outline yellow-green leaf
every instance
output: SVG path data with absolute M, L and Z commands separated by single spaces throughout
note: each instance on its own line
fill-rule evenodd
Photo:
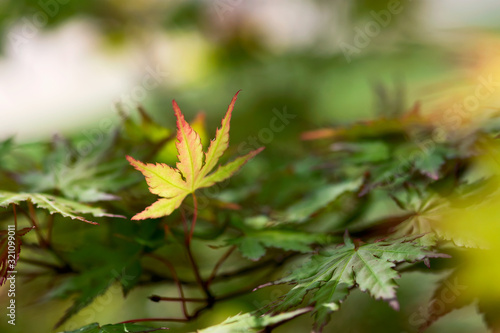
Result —
M 227 149 L 229 141 L 229 132 L 231 115 L 238 93 L 236 93 L 229 106 L 221 126 L 217 131 L 215 139 L 211 141 L 210 145 L 206 153 L 203 153 L 203 148 L 200 137 L 196 131 L 187 123 L 177 103 L 173 100 L 173 106 L 177 120 L 177 140 L 176 145 L 178 152 L 177 168 L 173 168 L 165 164 L 151 164 L 140 162 L 129 156 L 127 158 L 131 165 L 143 173 L 149 186 L 150 192 L 163 197 L 132 218 L 138 220 L 150 218 L 157 218 L 169 215 L 180 206 L 185 197 L 200 188 L 211 186 L 230 177 L 237 171 L 249 160 L 265 148 L 260 148 L 219 167 L 215 172 L 210 173 L 216 166 L 220 158 Z

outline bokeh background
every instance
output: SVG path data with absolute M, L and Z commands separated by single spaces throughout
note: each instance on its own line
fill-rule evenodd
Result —
M 117 108 L 132 114 L 139 103 L 159 122 L 172 128 L 174 123 L 170 102 L 174 97 L 190 119 L 201 110 L 207 114 L 207 128 L 215 128 L 234 93 L 241 89 L 232 124 L 232 141 L 241 142 L 268 125 L 275 112 L 284 110 L 296 116 L 285 129 L 266 143 L 277 157 L 281 151 L 293 152 L 300 143 L 300 132 L 403 111 L 420 102 L 424 111 L 439 118 L 449 117 L 454 103 L 473 93 L 481 78 L 489 79 L 495 89 L 500 78 L 500 2 L 493 0 L 416 0 L 410 1 L 324 0 L 141 0 L 0 0 L 0 140 L 14 135 L 18 142 L 25 143 L 48 138 L 56 134 L 85 136 L 109 121 L 119 124 L 120 118 Z M 402 312 L 395 313 L 384 303 L 375 301 L 356 291 L 334 316 L 327 332 L 374 332 L 384 326 L 384 332 L 402 332 L 401 327 L 413 328 L 410 318 L 433 292 L 424 286 L 439 280 L 439 275 L 408 273 L 399 281 Z M 167 294 L 169 289 L 164 286 L 132 293 L 126 301 L 115 289 L 98 299 L 87 312 L 74 317 L 65 327 L 78 327 L 91 321 L 107 323 L 143 316 L 161 316 L 170 311 L 167 304 L 151 304 L 143 294 Z M 67 306 L 69 302 L 25 303 L 19 312 L 17 332 L 48 332 L 54 321 Z M 487 332 L 474 307 L 467 307 L 442 318 L 428 332 Z M 258 305 L 243 298 L 219 306 L 196 325 L 215 324 L 238 312 L 254 310 Z M 280 328 L 282 332 L 306 332 L 309 324 L 306 318 Z M 500 104 L 500 90 L 481 102 L 483 107 L 494 113 Z M 36 293 L 37 284 L 27 285 L 18 294 L 21 303 L 25 294 Z M 259 291 L 262 302 L 281 296 Z M 10 330 L 1 319 L 0 331 Z

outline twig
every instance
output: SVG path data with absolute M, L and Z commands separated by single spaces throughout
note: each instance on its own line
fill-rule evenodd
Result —
M 54 221 L 54 215 L 52 214 L 48 214 L 47 221 L 47 240 L 48 244 L 51 244 L 52 238 L 52 233 Z
M 193 218 L 192 220 L 191 229 L 189 235 L 189 242 L 190 244 L 193 236 L 194 230 L 196 224 L 198 208 L 198 204 L 197 199 L 195 193 L 192 193 L 194 208 Z
M 36 233 L 40 244 L 42 248 L 44 248 L 48 247 L 48 243 L 47 242 L 43 236 L 39 227 L 39 226 L 33 204 L 30 200 L 26 201 L 28 202 L 29 214 L 24 210 L 20 207 L 19 208 L 21 211 L 29 220 L 34 227 Z
M 13 203 L 12 202 L 13 211 L 15 226 L 15 231 L 17 232 L 18 227 L 17 220 L 16 205 Z
M 161 262 L 167 266 L 171 273 L 179 292 L 182 305 L 182 310 L 185 317 L 185 318 L 189 318 L 189 315 L 187 311 L 186 302 L 184 295 L 183 289 L 178 277 L 174 266 L 166 259 L 157 255 L 151 253 L 147 255 Z
M 201 302 L 206 302 L 206 299 L 204 298 L 188 298 L 164 297 L 159 296 L 155 295 L 153 295 L 149 297 L 149 299 L 155 302 L 165 301 L 174 302 L 194 302 L 192 303 Z
M 59 270 L 63 268 L 54 264 L 53 264 L 38 260 L 34 259 L 24 258 L 21 258 L 20 256 L 19 261 L 29 264 L 41 267 L 52 269 L 55 270 Z
M 194 208 L 194 213 L 192 222 L 191 231 L 188 235 L 187 230 L 188 230 L 187 225 L 187 219 L 185 213 L 181 209 L 181 214 L 184 228 L 185 232 L 185 244 L 186 252 L 188 256 L 191 266 L 192 266 L 196 281 L 201 288 L 205 294 L 207 298 L 207 302 L 210 307 L 214 304 L 214 298 L 209 289 L 207 284 L 203 280 L 201 276 L 199 268 L 195 260 L 191 250 L 191 242 L 192 232 L 193 232 L 197 217 L 197 208 L 198 210 L 197 200 L 195 195 L 193 192 Z
M 216 276 L 216 274 L 221 265 L 224 263 L 236 248 L 236 246 L 232 246 L 218 261 L 214 267 L 212 272 L 206 282 L 206 285 L 209 286 Z
M 186 247 L 186 251 L 190 262 L 197 282 L 204 292 L 207 298 L 207 301 L 210 306 L 212 306 L 214 301 L 214 298 L 209 289 L 207 285 L 203 280 L 201 276 L 199 268 L 195 260 L 193 255 L 189 243 Z

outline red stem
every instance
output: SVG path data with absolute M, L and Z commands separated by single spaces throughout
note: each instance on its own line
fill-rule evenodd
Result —
M 151 295 L 150 299 L 155 299 L 155 301 L 161 301 L 180 302 L 191 302 L 195 303 L 197 302 L 202 303 L 206 302 L 206 299 L 204 298 L 186 298 L 166 297 L 154 296 L 156 295 L 152 296 Z
M 185 317 L 187 320 L 189 317 L 189 315 L 187 311 L 186 304 L 186 299 L 185 299 L 183 290 L 182 285 L 178 277 L 174 267 L 167 259 L 161 257 L 154 254 L 147 254 L 151 257 L 163 263 L 167 266 L 171 273 L 176 285 L 177 285 L 180 296 L 180 299 L 182 303 L 182 310 Z
M 45 248 L 48 247 L 48 243 L 43 236 L 39 227 L 38 222 L 36 217 L 36 213 L 32 202 L 30 201 L 32 200 L 27 200 L 28 204 L 29 212 L 30 212 L 29 217 L 31 222 L 35 228 L 34 228 L 39 240 L 41 247 Z
M 17 223 L 17 219 L 16 206 L 14 203 L 12 204 L 14 217 L 15 227 L 15 228 L 16 233 L 18 228 Z
M 49 214 L 47 218 L 47 240 L 48 244 L 51 244 L 52 237 L 52 233 L 54 220 L 54 216 L 53 214 Z
M 223 264 L 236 248 L 236 246 L 232 246 L 218 261 L 214 267 L 212 272 L 209 278 L 207 279 L 206 284 L 208 286 L 210 285 L 213 280 L 216 276 L 216 274 L 221 265 Z
M 198 209 L 198 204 L 197 199 L 195 193 L 192 194 L 194 206 L 194 212 L 192 221 L 191 228 L 189 235 L 189 243 L 191 243 L 191 240 L 193 236 L 194 230 L 196 224 Z

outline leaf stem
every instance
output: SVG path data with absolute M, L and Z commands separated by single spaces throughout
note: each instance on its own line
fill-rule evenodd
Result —
M 47 240 L 48 244 L 51 244 L 52 238 L 52 233 L 54 221 L 54 216 L 53 214 L 49 214 L 47 218 Z
M 189 235 L 189 242 L 190 244 L 193 236 L 194 230 L 196 223 L 197 219 L 198 207 L 198 203 L 197 198 L 194 192 L 192 193 L 194 208 L 193 218 L 192 220 L 191 229 Z
M 201 276 L 199 268 L 195 260 L 191 250 L 190 244 L 187 244 L 186 249 L 187 254 L 192 267 L 195 278 L 198 284 L 202 289 L 206 296 L 206 300 L 209 306 L 211 307 L 214 303 L 215 299 L 211 292 L 210 291 L 206 282 L 204 282 Z
M 15 231 L 17 232 L 18 227 L 17 223 L 17 219 L 16 206 L 14 203 L 12 203 L 13 211 L 15 226 Z
M 42 234 L 39 225 L 36 215 L 36 213 L 33 204 L 31 200 L 27 200 L 29 211 L 29 219 L 34 227 L 36 233 L 38 237 L 40 244 L 43 248 L 47 248 L 48 247 L 48 243 L 47 241 Z

